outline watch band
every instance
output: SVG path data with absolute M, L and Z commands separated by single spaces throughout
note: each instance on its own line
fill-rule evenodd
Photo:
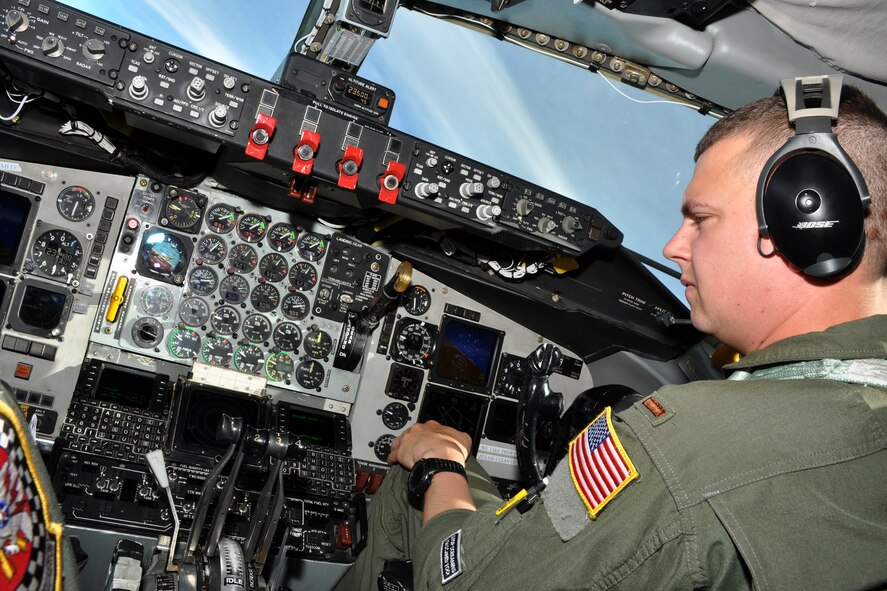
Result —
M 424 499 L 424 495 L 430 486 L 434 475 L 440 472 L 452 472 L 462 475 L 467 481 L 467 474 L 463 465 L 456 461 L 439 458 L 428 458 L 417 461 L 411 470 L 408 481 L 408 491 L 413 502 L 416 506 L 421 507 Z

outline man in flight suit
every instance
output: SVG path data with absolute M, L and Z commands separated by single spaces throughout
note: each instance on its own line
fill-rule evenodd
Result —
M 470 437 L 434 422 L 414 425 L 394 441 L 389 461 L 393 466 L 371 506 L 369 545 L 340 583 L 339 589 L 374 589 L 385 559 L 413 559 L 416 589 L 476 590 L 519 589 L 871 589 L 887 587 L 887 262 L 887 117 L 859 90 L 845 86 L 834 131 L 866 181 L 872 202 L 864 218 L 864 255 L 836 278 L 820 280 L 793 266 L 758 227 L 756 185 L 767 160 L 794 135 L 783 98 L 766 98 L 741 108 L 713 126 L 697 146 L 695 173 L 684 194 L 682 224 L 663 252 L 680 267 L 694 326 L 738 350 L 744 357 L 728 367 L 731 379 L 664 387 L 620 413 L 606 413 L 577 438 L 532 509 L 495 515 L 502 502 L 477 462 L 469 457 Z M 422 512 L 410 507 L 406 481 L 415 463 L 433 457 L 464 465 L 468 472 L 437 471 L 424 495 Z M 611 454 L 587 473 L 582 463 L 607 444 Z

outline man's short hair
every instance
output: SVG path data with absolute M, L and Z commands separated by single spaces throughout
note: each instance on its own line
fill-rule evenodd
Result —
M 873 203 L 865 219 L 866 244 L 863 264 L 879 275 L 887 275 L 887 117 L 868 96 L 857 87 L 845 85 L 842 90 L 837 124 L 833 128 L 841 145 L 855 163 L 865 180 Z M 747 176 L 749 182 L 756 183 L 767 159 L 793 135 L 794 131 L 789 122 L 784 98 L 779 96 L 756 100 L 729 114 L 710 128 L 697 145 L 695 160 L 716 143 L 729 137 L 744 136 L 749 139 L 749 145 L 745 152 L 732 166 L 735 173 Z

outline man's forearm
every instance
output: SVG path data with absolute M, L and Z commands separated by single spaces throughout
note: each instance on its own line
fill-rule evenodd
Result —
M 451 472 L 440 472 L 434 475 L 431 484 L 424 497 L 423 514 L 422 524 L 426 523 L 435 516 L 446 511 L 456 509 L 466 509 L 472 511 L 476 510 L 466 478 L 459 474 Z

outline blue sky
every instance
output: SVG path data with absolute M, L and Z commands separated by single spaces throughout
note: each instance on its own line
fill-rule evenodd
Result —
M 692 173 L 694 144 L 714 121 L 680 105 L 659 103 L 657 97 L 618 83 L 619 90 L 638 101 L 656 102 L 641 105 L 619 94 L 601 76 L 463 28 L 402 9 L 397 12 L 390 38 L 377 41 L 358 74 L 394 90 L 397 96 L 391 126 L 593 206 L 625 232 L 625 246 L 665 263 L 660 250 L 680 224 L 680 198 Z M 266 0 L 258 4 L 232 0 L 132 0 L 125 2 L 69 0 L 71 5 L 111 21 L 266 79 L 270 78 L 290 47 L 308 4 L 307 0 Z M 681 297 L 683 290 L 677 280 L 664 280 Z

